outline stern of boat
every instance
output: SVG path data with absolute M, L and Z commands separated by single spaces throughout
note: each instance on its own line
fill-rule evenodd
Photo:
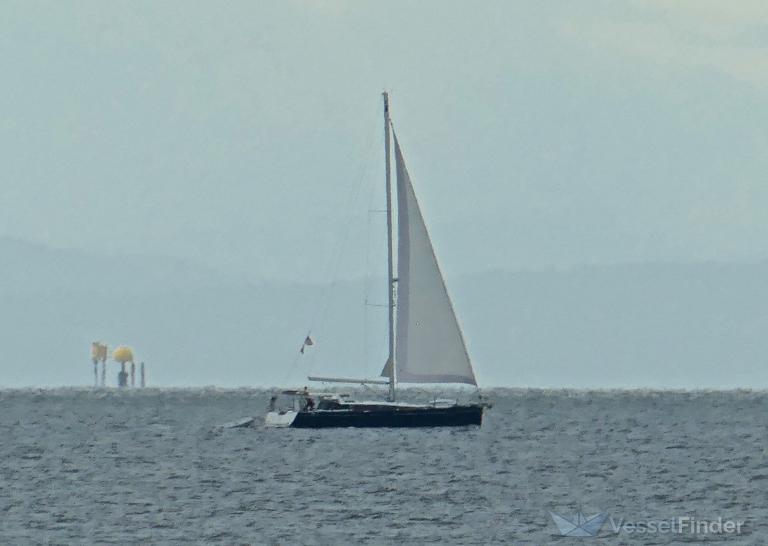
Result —
M 265 417 L 265 426 L 282 428 L 291 426 L 297 415 L 297 411 L 286 411 L 282 412 L 274 411 L 269 411 Z

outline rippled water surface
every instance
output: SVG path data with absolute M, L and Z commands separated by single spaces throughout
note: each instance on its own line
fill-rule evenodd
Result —
M 667 393 L 641 392 L 489 391 L 493 404 L 482 428 L 410 430 L 332 429 L 328 430 L 224 429 L 218 425 L 245 416 L 262 416 L 269 395 L 259 390 L 150 390 L 129 392 L 72 390 L 38 391 L 0 391 L 0 544 L 341 544 L 586 544 L 694 544 L 711 541 L 729 544 L 763 544 L 768 542 L 768 460 L 766 456 L 767 393 Z M 562 538 L 547 512 L 573 513 L 580 509 L 586 513 L 607 512 L 617 521 L 659 520 L 682 516 L 747 520 L 740 535 L 642 534 L 612 531 L 606 522 L 598 538 Z

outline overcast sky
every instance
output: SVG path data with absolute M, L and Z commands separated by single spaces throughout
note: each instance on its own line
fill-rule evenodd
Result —
M 204 2 L 31 2 L 24 0 L 0 6 L 0 144 L 4 174 L 0 180 L 0 235 L 62 247 L 121 253 L 162 254 L 190 258 L 253 278 L 310 279 L 334 247 L 352 208 L 365 212 L 383 182 L 380 91 L 391 90 L 394 122 L 443 267 L 449 275 L 491 269 L 524 269 L 639 261 L 758 260 L 768 256 L 768 108 L 768 5 L 761 1 L 591 2 L 360 2 L 346 1 Z M 350 202 L 359 185 L 362 198 Z

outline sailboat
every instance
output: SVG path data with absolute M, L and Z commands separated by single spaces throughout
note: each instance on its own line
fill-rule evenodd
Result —
M 349 396 L 333 393 L 310 392 L 306 387 L 302 390 L 283 390 L 272 397 L 265 425 L 300 428 L 353 427 L 425 427 L 481 425 L 485 403 L 460 404 L 452 401 L 436 401 L 430 404 L 407 403 L 398 400 L 397 383 L 464 384 L 478 386 L 461 330 L 438 263 L 406 166 L 401 148 L 391 124 L 388 93 L 384 93 L 385 160 L 388 264 L 388 298 L 389 318 L 388 357 L 381 376 L 387 379 L 366 380 L 309 376 L 309 381 L 389 385 L 388 401 L 354 401 Z M 397 240 L 393 241 L 393 212 L 391 158 L 392 143 L 395 151 Z M 395 243 L 398 273 L 395 277 Z

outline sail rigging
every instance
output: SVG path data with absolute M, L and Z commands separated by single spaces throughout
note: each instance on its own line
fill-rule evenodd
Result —
M 388 379 L 390 401 L 396 400 L 396 383 L 459 383 L 477 385 L 476 379 L 459 324 L 453 308 L 405 162 L 400 144 L 391 126 L 388 95 L 384 93 L 384 116 L 388 273 L 387 277 L 388 297 L 388 357 L 380 376 Z M 394 155 L 394 184 L 392 178 L 391 155 Z M 338 381 L 340 378 L 323 378 L 324 382 Z M 355 382 L 372 382 L 369 380 L 355 380 Z

